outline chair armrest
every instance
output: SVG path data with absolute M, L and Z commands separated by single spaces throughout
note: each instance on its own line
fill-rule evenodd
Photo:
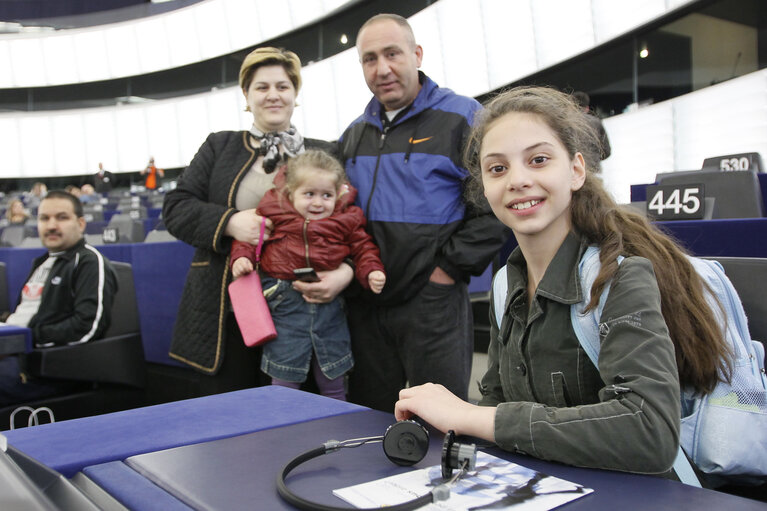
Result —
M 122 384 L 137 387 L 145 386 L 146 370 L 140 333 L 133 333 L 101 339 L 82 344 L 70 346 L 61 346 L 35 350 L 26 355 L 26 368 L 31 375 L 40 377 Z

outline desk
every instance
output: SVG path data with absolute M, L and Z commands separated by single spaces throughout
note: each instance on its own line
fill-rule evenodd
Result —
M 656 222 L 657 226 L 669 233 L 696 256 L 763 257 L 767 257 L 767 218 L 739 218 L 735 219 L 694 220 Z M 631 201 L 646 201 L 646 184 L 631 185 Z M 758 175 L 765 211 L 767 211 L 767 174 L 762 173 Z
M 77 478 L 98 486 L 131 509 L 142 511 L 182 509 L 291 509 L 277 496 L 275 483 L 278 472 L 291 458 L 330 439 L 343 439 L 382 434 L 394 418 L 388 414 L 302 392 L 276 387 L 265 387 L 182 402 L 178 419 L 174 410 L 161 406 L 6 432 L 10 444 L 48 464 L 66 468 L 69 474 L 82 469 Z M 697 489 L 667 479 L 567 466 L 492 449 L 491 453 L 530 468 L 593 488 L 594 493 L 568 504 L 566 510 L 725 509 L 729 511 L 766 509 L 763 503 L 708 490 Z M 393 465 L 385 458 L 379 443 L 354 449 L 345 449 L 313 460 L 295 470 L 287 481 L 294 493 L 323 503 L 344 506 L 331 493 L 332 489 L 397 474 L 410 469 Z M 129 454 L 128 449 L 113 450 L 101 456 L 78 456 L 78 451 L 106 451 L 109 437 L 114 444 L 129 445 L 139 442 L 144 453 Z M 432 434 L 429 455 L 415 468 L 422 468 L 440 463 L 442 435 Z M 152 444 L 167 443 L 172 436 L 176 437 L 165 450 L 152 450 Z M 102 461 L 89 466 L 87 458 L 94 459 L 101 457 Z M 76 462 L 66 462 L 66 457 L 79 457 Z M 159 443 L 146 437 L 164 437 Z M 64 448 L 65 454 L 52 452 Z M 195 432 L 188 433 L 184 424 Z
M 364 407 L 282 387 L 261 387 L 223 394 L 192 399 L 84 418 L 3 432 L 11 445 L 66 476 L 71 477 L 86 466 L 124 459 L 134 455 L 249 433 L 264 428 L 272 428 L 309 420 L 362 410 Z
M 30 328 L 16 326 L 12 325 L 0 324 L 0 355 L 5 355 L 22 353 L 32 351 L 32 337 Z

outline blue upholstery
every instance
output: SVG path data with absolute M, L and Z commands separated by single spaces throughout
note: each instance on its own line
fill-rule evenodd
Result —
M 766 257 L 767 257 L 767 218 L 752 218 L 748 219 L 695 220 L 659 222 L 655 224 L 674 237 L 696 256 Z
M 144 511 L 187 511 L 192 509 L 120 461 L 114 461 L 87 467 L 82 472 L 125 506 L 130 509 L 140 509 Z
M 269 386 L 146 407 L 92 417 L 48 424 L 4 432 L 10 444 L 65 476 L 70 477 L 87 466 L 125 459 L 134 455 L 249 433 L 265 429 L 303 422 L 318 418 L 345 414 L 367 409 L 357 405 L 281 387 Z

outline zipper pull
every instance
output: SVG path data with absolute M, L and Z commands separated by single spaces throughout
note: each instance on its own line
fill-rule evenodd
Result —
M 384 128 L 384 130 L 381 134 L 379 146 L 379 150 L 382 149 L 387 135 L 388 130 L 388 126 L 387 128 Z

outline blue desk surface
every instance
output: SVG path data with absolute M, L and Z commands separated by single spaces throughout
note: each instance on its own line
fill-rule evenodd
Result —
M 278 497 L 275 486 L 277 475 L 285 464 L 298 454 L 319 446 L 329 439 L 344 439 L 380 435 L 393 420 L 391 414 L 366 410 L 255 432 L 250 434 L 131 457 L 122 464 L 89 467 L 84 472 L 131 509 L 145 511 L 170 507 L 180 509 L 252 509 L 256 502 L 259 509 L 293 509 Z M 668 479 L 599 470 L 576 468 L 488 448 L 491 453 L 527 467 L 592 488 L 594 493 L 568 504 L 567 510 L 702 509 L 753 510 L 765 508 L 763 503 L 708 490 L 697 489 Z M 344 449 L 311 461 L 295 470 L 288 478 L 288 486 L 298 495 L 326 505 L 344 506 L 343 502 L 332 495 L 333 489 L 393 475 L 412 469 L 394 465 L 386 459 L 379 443 L 355 449 Z M 415 469 L 440 464 L 442 434 L 432 433 L 429 454 Z M 147 482 L 136 479 L 134 472 L 141 474 Z M 158 486 L 167 494 L 157 493 Z
M 10 444 L 37 460 L 69 477 L 81 470 L 86 466 L 124 459 L 134 455 L 244 434 L 266 428 L 273 428 L 313 419 L 364 410 L 360 406 L 286 388 L 269 386 L 187 400 L 96 416 L 3 432 Z

